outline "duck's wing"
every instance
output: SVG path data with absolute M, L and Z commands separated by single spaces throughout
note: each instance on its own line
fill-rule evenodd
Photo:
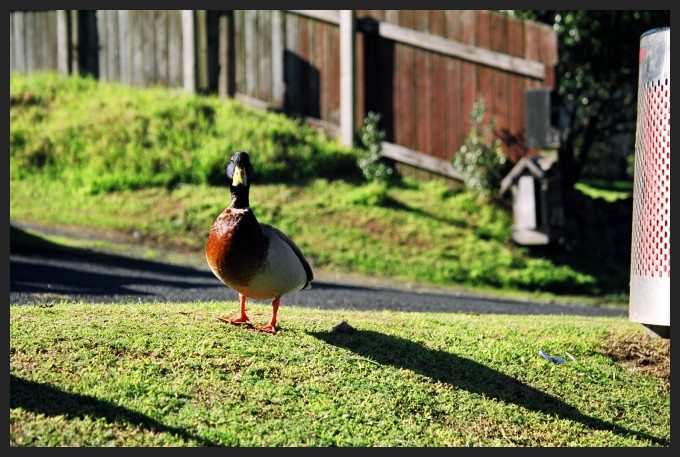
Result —
M 289 246 L 297 256 L 305 271 L 307 276 L 307 282 L 304 286 L 303 289 L 310 287 L 310 283 L 313 279 L 313 272 L 307 260 L 302 252 L 298 246 L 284 233 L 280 230 L 273 226 L 264 223 L 260 223 L 260 224 L 265 232 L 269 232 L 273 236 L 277 236 Z

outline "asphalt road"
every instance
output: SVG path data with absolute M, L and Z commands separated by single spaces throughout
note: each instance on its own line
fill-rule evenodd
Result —
M 138 302 L 189 302 L 217 300 L 237 301 L 237 294 L 223 284 L 205 267 L 142 259 L 135 257 L 76 248 L 64 250 L 41 246 L 36 247 L 16 246 L 10 243 L 10 304 L 28 304 L 62 300 L 98 303 Z M 481 297 L 454 292 L 429 290 L 411 290 L 399 284 L 368 285 L 344 280 L 317 279 L 312 288 L 283 297 L 282 305 L 327 309 L 418 311 L 494 314 L 613 316 L 627 316 L 627 310 L 578 305 L 532 302 Z M 234 314 L 238 309 L 232 304 Z

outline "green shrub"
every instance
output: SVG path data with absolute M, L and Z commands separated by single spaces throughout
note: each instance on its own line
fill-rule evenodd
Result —
M 504 166 L 506 159 L 501 146 L 501 142 L 498 138 L 492 139 L 493 131 L 495 124 L 495 119 L 491 120 L 490 124 L 486 125 L 482 124 L 485 112 L 485 105 L 482 98 L 478 98 L 474 104 L 470 114 L 470 119 L 472 126 L 471 130 L 468 134 L 464 143 L 454 156 L 452 163 L 453 167 L 463 175 L 465 187 L 474 191 L 481 195 L 488 196 L 496 194 L 500 187 L 500 183 L 503 177 Z
M 381 154 L 382 146 L 382 142 L 386 135 L 385 131 L 379 128 L 379 122 L 382 116 L 378 113 L 370 112 L 364 119 L 360 135 L 363 146 L 363 154 L 357 159 L 357 164 L 361 170 L 364 177 L 367 181 L 388 181 L 393 174 L 393 169 L 385 160 Z

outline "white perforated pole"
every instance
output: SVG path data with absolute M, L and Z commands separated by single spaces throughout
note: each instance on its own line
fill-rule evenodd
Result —
M 652 29 L 641 36 L 640 56 L 634 178 L 629 319 L 645 325 L 661 336 L 670 335 L 670 28 Z

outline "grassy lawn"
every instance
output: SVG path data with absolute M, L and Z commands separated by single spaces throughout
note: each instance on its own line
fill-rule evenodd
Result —
M 338 311 L 317 310 L 287 306 L 280 315 L 280 329 L 276 336 L 218 322 L 216 318 L 236 309 L 237 304 L 208 302 L 183 304 L 143 303 L 112 304 L 56 303 L 49 306 L 10 306 L 10 446 L 298 446 L 302 447 L 353 446 L 507 446 L 650 447 L 670 445 L 670 340 L 652 339 L 641 327 L 624 319 L 559 316 L 525 316 Z M 254 303 L 251 313 L 254 320 L 266 318 L 271 307 Z M 553 363 L 538 355 L 540 350 L 565 362 Z M 344 320 L 355 332 L 333 331 Z

